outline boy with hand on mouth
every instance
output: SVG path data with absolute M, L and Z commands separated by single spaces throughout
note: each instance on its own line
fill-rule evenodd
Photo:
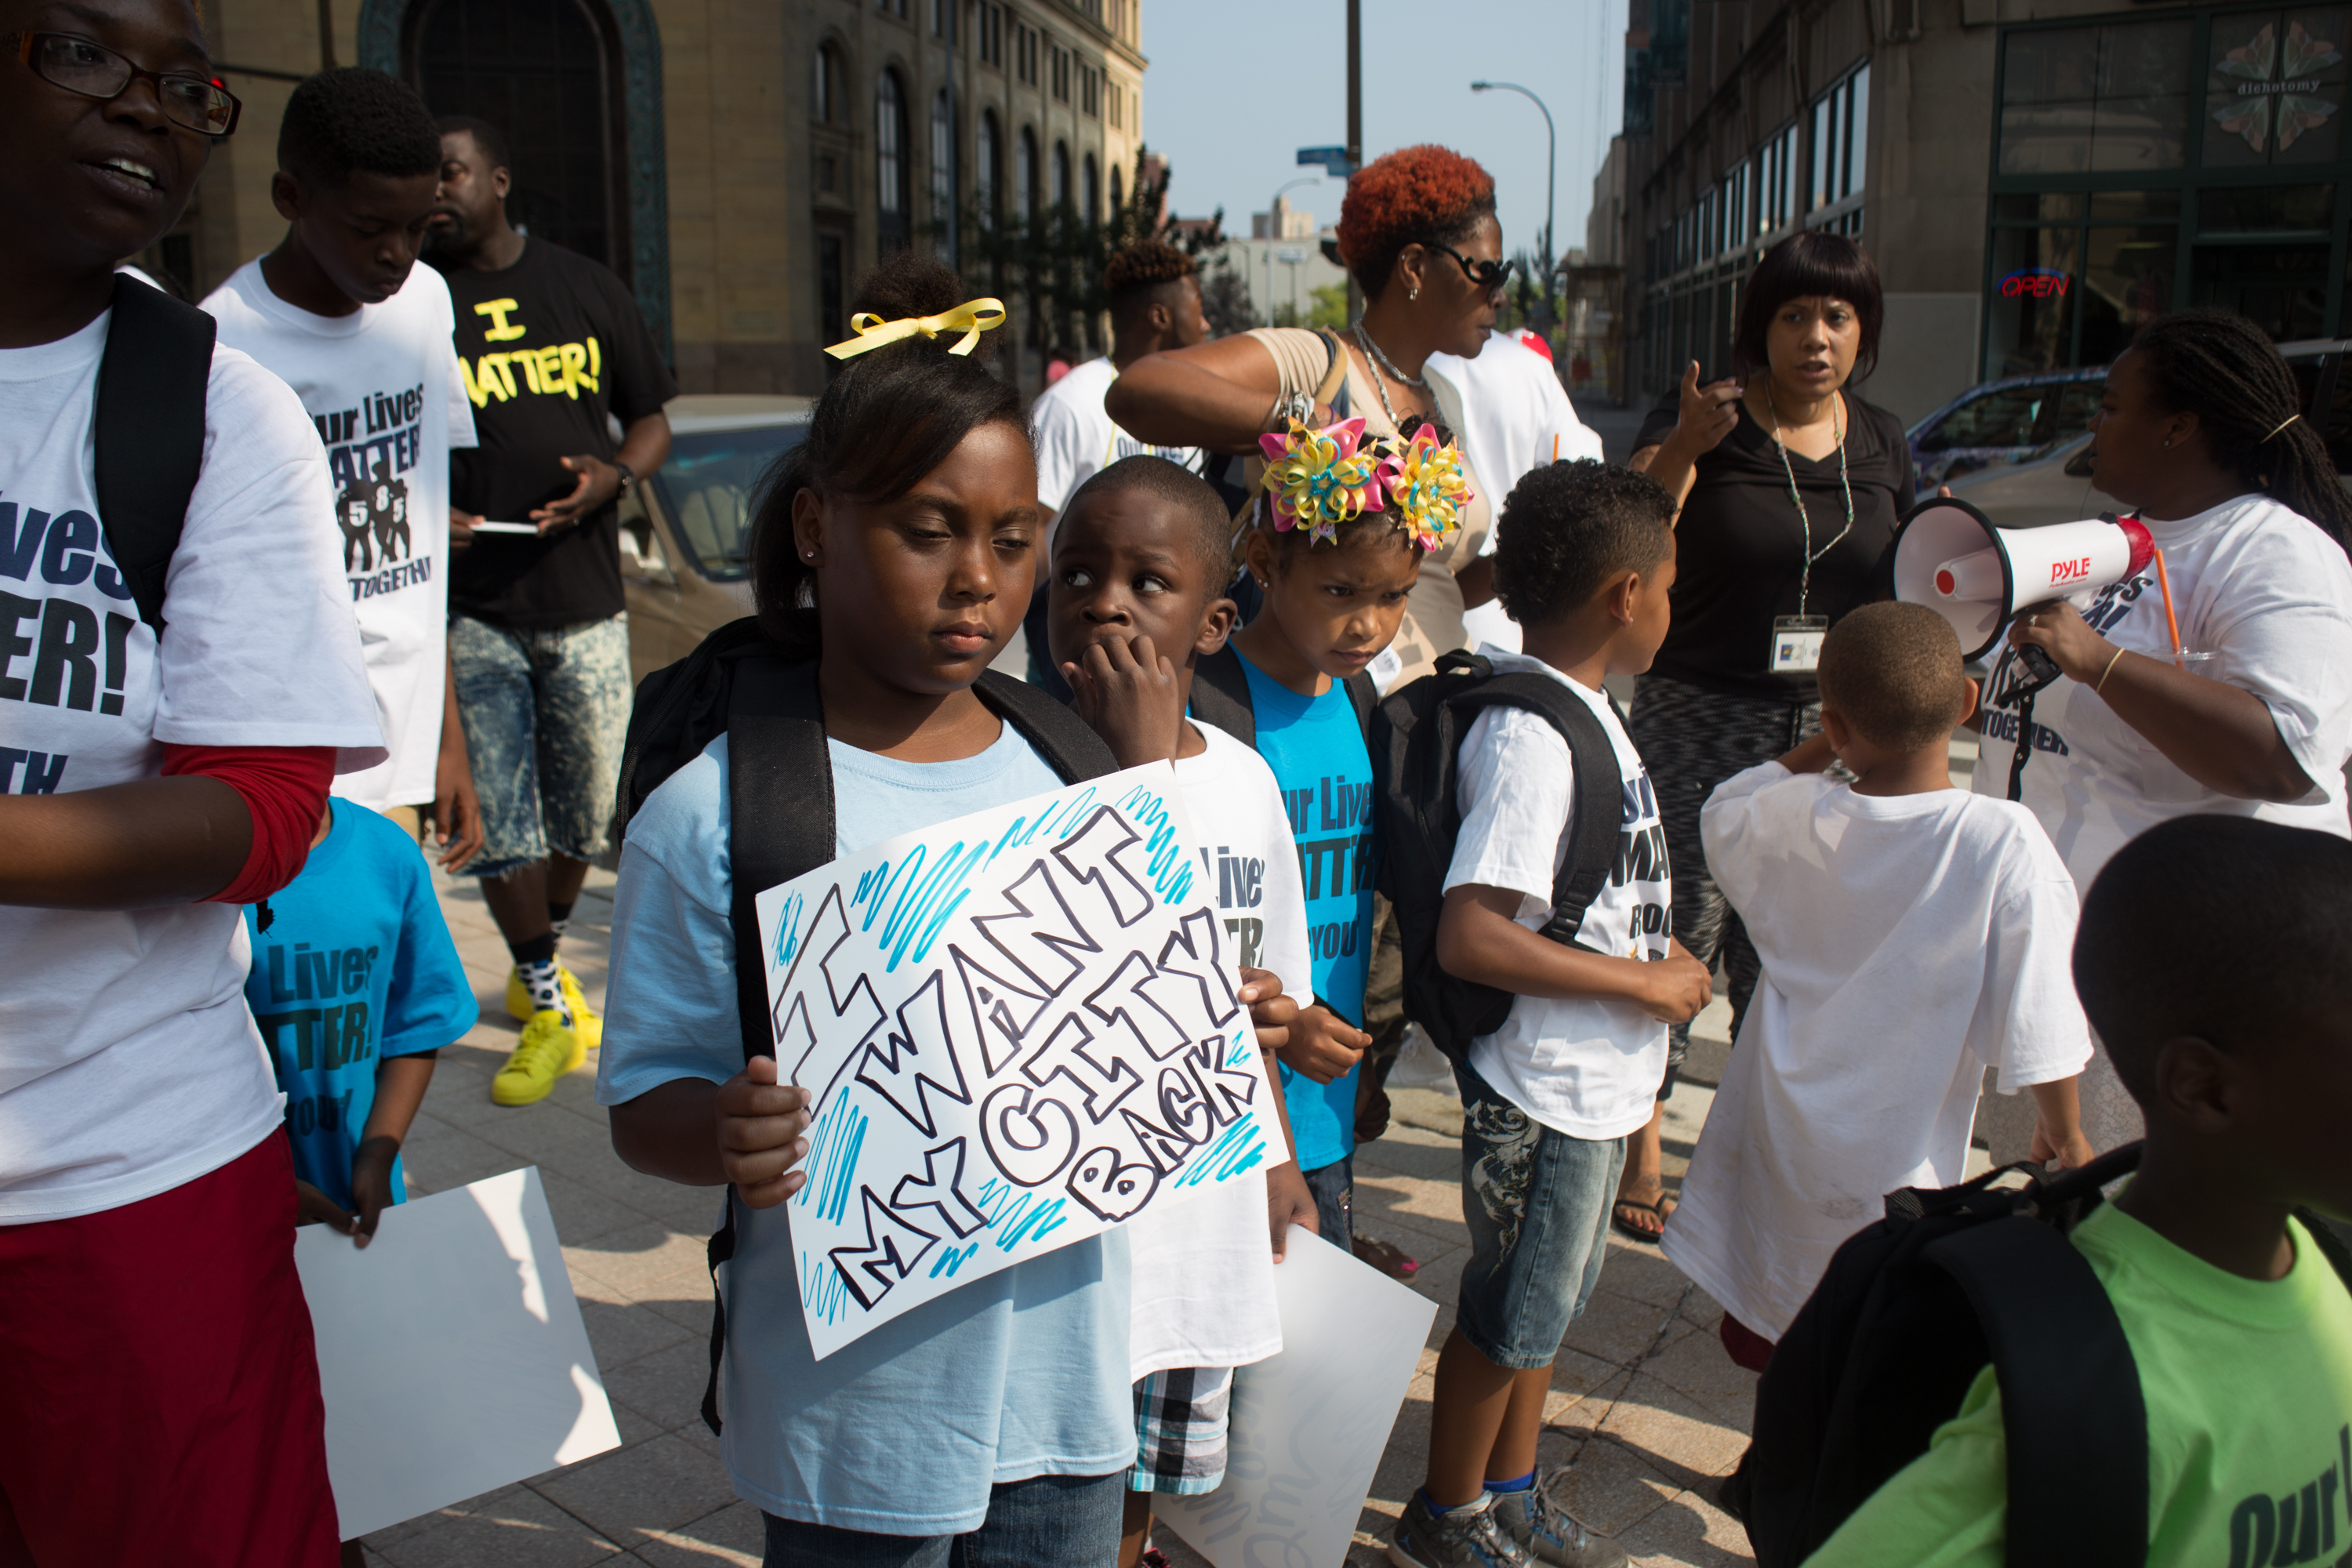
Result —
M 1079 487 L 1060 516 L 1046 587 L 1051 651 L 1084 717 L 1127 766 L 1171 758 L 1202 850 L 1202 886 L 1215 889 L 1231 952 L 1247 987 L 1262 1053 L 1277 1049 L 1298 1008 L 1279 991 L 1286 978 L 1308 973 L 1308 948 L 1297 854 L 1280 792 L 1264 760 L 1229 734 L 1185 718 L 1195 660 L 1222 647 L 1236 613 L 1225 596 L 1230 524 L 1214 489 L 1174 463 L 1148 454 L 1116 462 Z M 1129 1223 L 1132 1277 L 1131 1353 L 1139 1452 L 1130 1480 L 1120 1568 L 1135 1568 L 1149 1538 L 1153 1494 L 1193 1495 L 1213 1490 L 1223 1480 L 1234 1369 L 1276 1353 L 1283 1346 L 1271 1273 L 1291 1224 L 1316 1228 L 1316 1205 L 1290 1150 L 1281 1087 L 1269 1069 L 1265 1112 L 1281 1130 L 1282 1157 L 1261 1182 L 1247 1177 L 1175 1210 L 1149 1210 Z
M 202 304 L 217 321 L 219 342 L 239 348 L 294 387 L 326 447 L 335 492 L 332 523 L 391 757 L 375 770 L 338 778 L 334 793 L 392 817 L 415 837 L 430 809 L 446 868 L 461 867 L 480 845 L 481 827 L 446 659 L 449 452 L 477 441 L 456 350 L 449 289 L 435 270 L 415 267 L 437 189 L 441 142 L 431 117 L 414 90 L 381 71 L 347 67 L 312 75 L 292 91 L 282 121 L 270 196 L 289 229 L 276 249 L 239 268 Z

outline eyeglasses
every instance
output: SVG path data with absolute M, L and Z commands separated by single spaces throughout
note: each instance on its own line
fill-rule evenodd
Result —
M 1480 289 L 1491 292 L 1504 287 L 1517 265 L 1516 258 L 1507 261 L 1474 260 L 1450 247 L 1437 242 L 1423 242 L 1426 247 L 1441 251 L 1451 257 L 1459 264 L 1468 279 Z
M 15 36 L 16 56 L 47 81 L 79 95 L 108 101 L 124 93 L 135 80 L 143 79 L 152 83 L 163 112 L 175 124 L 219 140 L 234 132 L 242 103 L 215 80 L 187 73 L 157 73 L 139 68 L 120 54 L 77 35 L 33 31 Z

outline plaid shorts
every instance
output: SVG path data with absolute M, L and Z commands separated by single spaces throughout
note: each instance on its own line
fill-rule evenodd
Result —
M 1223 1482 L 1227 1462 L 1230 1403 L 1234 1373 L 1233 1368 L 1171 1369 L 1150 1374 L 1133 1385 L 1139 1458 L 1129 1479 L 1130 1491 L 1187 1496 L 1213 1492 Z

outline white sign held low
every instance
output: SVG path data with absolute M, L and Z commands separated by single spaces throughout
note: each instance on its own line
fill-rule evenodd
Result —
M 779 1075 L 814 1096 L 806 1184 L 788 1205 L 806 1325 L 817 1357 L 961 1283 L 1097 1234 L 1151 1205 L 1180 1202 L 1268 1163 L 1276 1120 L 1221 919 L 1196 884 L 1201 860 L 1168 764 L 1138 768 L 887 840 L 757 896 Z
M 1302 1229 L 1293 1227 L 1276 1280 L 1285 1349 L 1273 1358 L 1238 1369 L 1234 1393 L 1226 1478 L 1218 1489 L 1201 1497 L 1154 1499 L 1157 1517 L 1218 1568 L 1342 1568 L 1374 1477 L 1435 1317 L 1436 1304 Z
M 368 1248 L 322 1226 L 297 1230 L 294 1255 L 312 1319 L 325 1409 L 329 1468 L 342 1538 L 353 1538 L 618 1447 L 620 1440 L 572 1289 L 538 1172 L 529 1167 L 386 1209 Z

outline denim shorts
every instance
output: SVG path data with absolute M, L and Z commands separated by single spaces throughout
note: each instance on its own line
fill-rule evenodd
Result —
M 633 700 L 626 616 L 553 628 L 504 628 L 463 615 L 451 617 L 448 637 L 459 707 L 486 834 L 482 851 L 465 874 L 496 878 L 555 854 L 592 861 L 602 852 L 615 807 L 619 773 Z
M 1583 1310 L 1601 1274 L 1609 1217 L 1624 1162 L 1625 1140 L 1576 1139 L 1535 1121 L 1465 1063 L 1455 1068 L 1465 1112 L 1463 1202 L 1473 1249 L 1460 1283 L 1457 1326 L 1473 1346 L 1496 1365 L 1518 1371 L 1552 1363 L 1569 1325 Z
M 1345 1250 L 1352 1249 L 1352 1154 L 1302 1174 L 1317 1208 L 1319 1234 L 1323 1239 Z
M 823 1526 L 766 1515 L 763 1568 L 845 1568 L 850 1564 L 883 1568 L 1100 1568 L 1116 1561 L 1121 1538 L 1126 1474 L 1118 1472 L 1100 1477 L 1047 1476 L 992 1486 L 987 1514 L 979 1529 L 962 1535 L 927 1537 L 897 1536 Z

